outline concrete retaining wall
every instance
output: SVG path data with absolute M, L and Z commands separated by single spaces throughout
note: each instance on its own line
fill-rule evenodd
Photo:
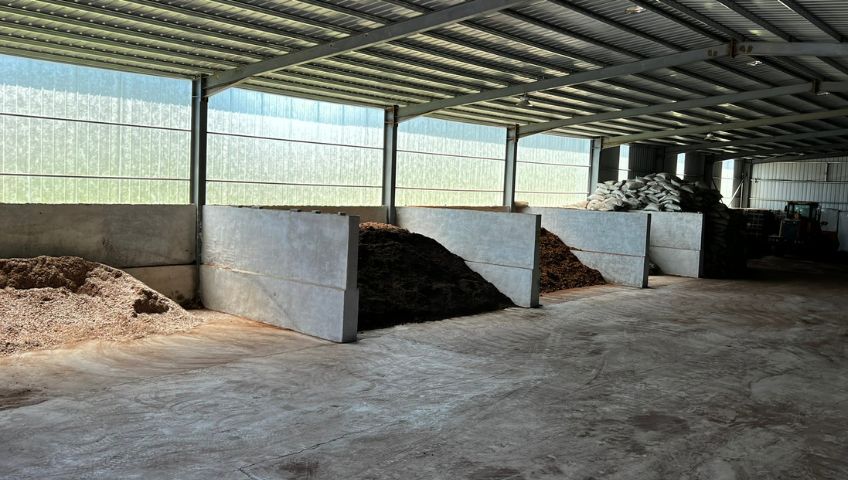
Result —
M 667 212 L 651 212 L 649 257 L 665 274 L 697 278 L 702 275 L 704 258 L 703 248 L 704 222 L 704 216 L 699 213 Z
M 541 225 L 548 230 L 561 238 L 566 244 L 575 249 L 574 253 L 584 264 L 599 271 L 609 283 L 645 288 L 648 284 L 648 250 L 651 220 L 649 215 L 618 212 L 603 212 L 573 209 L 533 207 L 524 209 L 523 213 L 528 213 L 541 215 Z
M 357 268 L 358 250 L 358 217 L 285 211 L 280 210 L 218 206 L 205 206 L 204 211 L 204 224 L 202 236 L 202 264 L 200 272 L 201 299 L 208 308 L 249 318 L 337 342 L 347 342 L 356 340 L 358 309 Z
M 307 212 L 318 211 L 329 214 L 341 212 L 351 216 L 358 216 L 361 222 L 373 222 L 386 223 L 388 218 L 387 208 L 382 206 L 356 206 L 352 207 L 346 206 L 263 206 L 255 208 L 261 208 L 279 210 L 291 210 L 295 209 Z
M 179 303 L 186 303 L 195 299 L 197 291 L 198 273 L 197 265 L 186 265 L 125 268 L 123 270 L 158 292 Z
M 51 256 L 76 256 L 126 270 L 154 289 L 179 302 L 190 301 L 194 297 L 196 272 L 195 262 L 195 209 L 193 205 L 33 204 L 0 204 L 0 258 Z
M 525 307 L 538 306 L 539 292 L 539 239 L 540 219 L 535 215 L 441 208 L 401 207 L 397 209 L 398 225 L 411 231 L 433 238 L 453 253 L 464 259 L 469 267 L 495 286 L 517 305 Z
M 3 230 L 0 236 L 0 258 L 68 255 L 77 256 L 119 268 L 132 267 L 190 264 L 195 261 L 195 208 L 191 205 L 89 205 L 67 204 L 1 204 L 0 209 L 0 224 Z

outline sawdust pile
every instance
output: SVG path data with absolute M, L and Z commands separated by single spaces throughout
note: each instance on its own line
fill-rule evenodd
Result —
M 599 272 L 582 264 L 567 245 L 556 235 L 545 229 L 541 229 L 540 240 L 540 293 L 547 293 L 566 289 L 606 284 Z
M 115 340 L 128 340 L 159 333 L 170 333 L 187 330 L 199 323 L 198 319 L 190 315 L 178 305 L 122 271 L 77 257 L 42 257 L 26 259 L 0 259 L 0 355 L 8 355 L 27 351 L 52 348 L 65 344 L 92 339 Z
M 386 327 L 405 323 L 427 321 L 486 312 L 513 306 L 512 302 L 491 284 L 469 268 L 461 258 L 453 254 L 433 239 L 390 225 L 378 223 L 364 223 L 360 225 L 358 283 L 360 293 L 359 308 L 359 329 L 363 330 Z

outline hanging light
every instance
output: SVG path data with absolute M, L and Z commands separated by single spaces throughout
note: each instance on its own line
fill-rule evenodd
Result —
M 761 65 L 763 63 L 759 60 L 756 59 L 752 61 L 746 64 L 753 67 Z
M 637 14 L 645 12 L 647 10 L 646 8 L 639 5 L 633 5 L 631 6 L 630 6 L 625 9 L 625 13 L 629 15 L 633 14 Z
M 517 104 L 518 107 L 532 107 L 532 104 L 527 93 L 524 93 L 519 99 L 518 103 Z
M 715 137 L 714 133 L 710 132 L 705 135 L 704 140 L 711 140 L 715 138 Z

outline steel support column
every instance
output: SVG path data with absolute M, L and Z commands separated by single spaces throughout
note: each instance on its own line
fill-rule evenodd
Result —
M 507 207 L 510 212 L 514 211 L 515 203 L 516 170 L 517 162 L 517 154 L 519 137 L 518 130 L 518 124 L 507 128 L 506 142 L 505 163 L 504 187 L 503 206 Z
M 191 116 L 191 147 L 190 170 L 190 200 L 196 209 L 196 250 L 195 254 L 197 264 L 201 265 L 201 240 L 203 207 L 206 203 L 207 153 L 207 130 L 208 100 L 204 91 L 206 78 L 202 77 L 192 81 Z
M 744 162 L 743 176 L 744 174 L 743 185 L 743 190 L 742 194 L 741 203 L 742 208 L 750 208 L 751 200 L 752 179 L 753 173 L 753 163 L 749 161 Z
M 385 109 L 383 144 L 383 167 L 382 190 L 382 204 L 387 210 L 387 222 L 391 224 L 396 224 L 396 211 L 395 207 L 396 197 L 396 177 L 397 155 L 398 117 L 398 106 L 396 105 Z
M 590 153 L 590 163 L 588 175 L 588 181 L 587 190 L 589 196 L 593 193 L 596 186 L 600 181 L 601 154 L 603 147 L 603 138 L 595 138 L 591 140 Z

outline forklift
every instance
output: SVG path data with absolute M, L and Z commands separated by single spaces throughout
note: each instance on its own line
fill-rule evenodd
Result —
M 770 236 L 769 241 L 774 254 L 780 256 L 788 253 L 792 254 L 811 255 L 824 254 L 834 251 L 836 246 L 831 238 L 823 234 L 821 227 L 827 223 L 821 224 L 821 211 L 819 203 L 802 201 L 789 201 L 784 209 L 783 215 L 780 220 L 778 233 Z

